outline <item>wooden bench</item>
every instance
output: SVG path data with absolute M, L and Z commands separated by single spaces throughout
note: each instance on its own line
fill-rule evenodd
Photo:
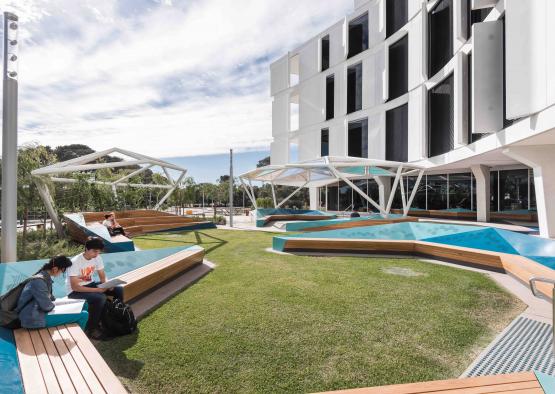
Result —
M 23 384 L 25 392 L 30 394 L 49 393 L 127 393 L 125 388 L 106 363 L 78 325 L 71 324 L 47 329 L 34 330 L 20 329 L 14 331 L 18 357 Z
M 536 376 L 533 372 L 524 372 L 509 374 L 477 377 L 436 381 L 404 384 L 333 391 L 327 393 L 342 394 L 425 394 L 429 393 L 438 394 L 477 394 L 486 393 L 509 394 L 544 394 L 542 387 Z
M 127 302 L 134 299 L 155 288 L 165 283 L 174 277 L 203 262 L 205 252 L 202 247 L 186 249 L 132 271 L 116 277 L 126 282 L 124 289 L 124 301 Z

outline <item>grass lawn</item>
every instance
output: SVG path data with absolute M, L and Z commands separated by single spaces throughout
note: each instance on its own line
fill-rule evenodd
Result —
M 458 377 L 478 353 L 525 306 L 482 274 L 423 262 L 413 259 L 285 256 L 264 251 L 271 246 L 272 233 L 219 230 L 204 230 L 197 232 L 158 234 L 134 238 L 136 243 L 142 249 L 194 244 L 202 245 L 208 252 L 207 258 L 217 265 L 216 269 L 198 283 L 171 299 L 140 321 L 138 334 L 99 343 L 98 348 L 114 371 L 132 392 L 165 393 L 188 392 L 218 393 L 239 392 L 309 392 Z M 418 275 L 404 276 L 389 272 L 404 269 Z

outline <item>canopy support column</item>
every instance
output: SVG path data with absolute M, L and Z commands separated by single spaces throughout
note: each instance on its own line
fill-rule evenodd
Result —
M 279 208 L 281 206 L 292 197 L 300 190 L 304 187 L 310 182 L 308 181 L 307 181 L 302 185 L 300 186 L 292 193 L 279 203 L 275 208 Z
M 33 181 L 37 187 L 38 192 L 42 200 L 56 230 L 57 234 L 60 238 L 64 236 L 63 228 L 53 204 L 52 198 L 48 187 L 44 181 L 38 177 L 33 177 Z
M 270 182 L 272 193 L 273 200 L 274 206 L 274 208 L 277 208 L 277 201 L 275 189 L 274 184 L 273 182 Z
M 386 214 L 389 214 L 394 197 L 402 172 L 402 166 L 399 166 L 397 170 L 393 185 L 392 186 L 386 210 Z
M 170 189 L 168 191 L 163 197 L 156 205 L 153 210 L 158 210 L 162 205 L 178 187 L 185 176 L 186 172 L 182 172 L 182 173 L 176 182 L 174 182 L 174 186 Z
M 251 192 L 247 186 L 244 182 L 242 178 L 239 178 L 242 185 L 253 205 L 256 211 L 257 207 L 256 200 L 255 201 L 254 194 L 251 194 Z
M 408 201 L 406 205 L 406 208 L 403 213 L 403 216 L 407 216 L 411 206 L 420 184 L 422 178 L 424 174 L 424 170 L 420 170 L 416 180 L 415 184 L 411 193 Z

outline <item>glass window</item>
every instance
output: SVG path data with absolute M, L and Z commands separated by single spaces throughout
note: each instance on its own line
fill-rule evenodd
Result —
M 499 175 L 498 171 L 491 171 L 490 174 L 490 211 L 493 212 L 497 212 L 499 209 L 499 199 L 498 201 L 499 191 L 498 187 L 499 185 Z
M 406 24 L 408 20 L 408 0 L 387 0 L 386 9 L 386 32 L 387 38 L 393 34 Z
M 348 68 L 347 73 L 347 113 L 351 113 L 362 109 L 362 63 L 359 63 Z
M 476 9 L 472 10 L 471 4 L 471 0 L 465 0 L 469 3 L 468 6 L 468 10 L 470 14 L 470 16 L 468 19 L 468 27 L 467 38 L 470 38 L 471 36 L 472 31 L 471 26 L 476 23 L 480 23 L 483 22 L 493 8 L 491 7 L 480 9 Z
M 536 200 L 535 187 L 534 177 L 533 170 L 529 170 L 530 181 L 529 179 L 530 185 L 530 209 L 532 210 L 536 210 L 537 208 Z
M 364 212 L 368 211 L 368 206 L 369 204 L 367 200 L 360 195 L 357 191 L 353 190 L 353 208 L 357 208 L 360 211 Z M 368 180 L 366 179 L 354 181 L 355 185 L 360 189 L 366 194 L 368 195 Z
M 348 33 L 349 41 L 348 54 L 348 58 L 356 55 L 362 52 L 368 48 L 368 14 L 366 13 L 349 22 L 349 29 Z
M 427 178 L 427 208 L 430 210 L 442 210 L 447 209 L 447 175 L 428 175 Z
M 429 74 L 430 78 L 443 68 L 453 56 L 453 37 L 452 14 L 452 0 L 441 0 L 431 11 L 428 16 L 428 20 Z
M 379 186 L 374 180 L 370 179 L 368 181 L 368 196 L 370 197 L 379 204 Z M 378 210 L 373 206 L 369 204 L 368 205 L 368 210 L 373 212 L 377 212 Z
M 327 209 L 326 204 L 326 186 L 319 188 L 319 206 L 320 210 L 325 210 Z
M 327 188 L 327 209 L 331 211 L 337 211 L 338 209 L 338 189 L 337 184 L 333 185 L 329 185 Z
M 408 104 L 403 105 L 386 112 L 386 160 L 404 162 L 408 161 Z
M 326 77 L 326 120 L 328 120 L 334 118 L 334 75 L 330 75 Z
M 408 34 L 388 47 L 389 49 L 389 70 L 388 74 L 389 88 L 389 100 L 392 100 L 408 92 Z
M 348 156 L 366 158 L 368 157 L 368 123 L 367 119 L 357 120 L 358 121 L 349 122 L 348 127 Z
M 351 187 L 344 182 L 340 182 L 339 185 L 339 211 L 343 211 L 352 208 L 352 191 Z
M 449 208 L 452 209 L 460 208 L 469 210 L 472 209 L 472 178 L 470 173 L 462 173 L 458 174 L 449 174 Z
M 431 157 L 445 153 L 453 149 L 454 145 L 454 114 L 453 74 L 428 91 L 429 114 L 428 131 L 428 156 Z
M 325 35 L 321 40 L 321 71 L 326 71 L 329 67 L 330 44 L 330 42 L 329 35 Z
M 499 171 L 499 188 L 500 210 L 505 211 L 528 210 L 528 172 L 527 168 L 522 170 L 517 170 Z
M 329 156 L 329 129 L 326 128 L 321 130 L 321 156 Z
M 422 209 L 426 209 L 426 178 L 427 177 L 423 176 L 420 183 L 415 196 L 411 205 L 411 208 Z M 410 192 L 411 194 L 414 187 L 417 178 L 416 176 L 407 177 L 407 202 L 410 197 Z

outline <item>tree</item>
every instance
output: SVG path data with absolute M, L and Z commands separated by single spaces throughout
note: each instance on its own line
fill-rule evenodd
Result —
M 271 160 L 270 156 L 268 156 L 258 161 L 256 168 L 257 166 L 257 168 L 266 166 L 271 164 Z

